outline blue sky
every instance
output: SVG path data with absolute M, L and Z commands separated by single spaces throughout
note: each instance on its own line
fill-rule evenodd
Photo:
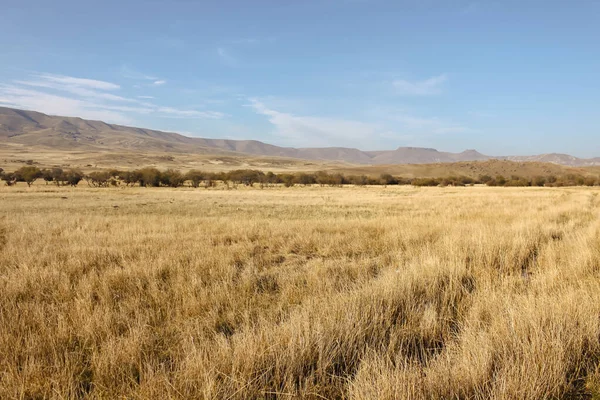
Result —
M 77 116 L 204 137 L 260 140 L 278 145 L 304 147 L 343 146 L 372 150 L 408 146 L 431 147 L 447 151 L 461 151 L 470 147 L 491 155 L 563 152 L 583 157 L 600 156 L 600 44 L 600 1 L 435 1 L 431 0 L 213 1 L 173 0 L 167 1 L 3 0 L 0 15 L 0 105 L 31 109 L 51 114 Z

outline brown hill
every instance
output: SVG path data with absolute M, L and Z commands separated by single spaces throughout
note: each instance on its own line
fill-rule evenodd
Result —
M 596 175 L 600 174 L 600 167 L 584 168 L 578 168 L 549 163 L 535 162 L 520 162 L 491 159 L 492 160 L 448 163 L 389 165 L 342 167 L 332 168 L 331 172 L 338 172 L 348 175 L 367 175 L 373 177 L 377 177 L 384 173 L 407 178 L 435 178 L 453 176 L 466 176 L 474 178 L 484 175 L 494 176 L 501 175 L 507 177 L 514 175 L 530 178 L 538 176 L 563 176 L 567 174 Z
M 25 150 L 64 152 L 102 152 L 167 153 L 171 155 L 224 155 L 235 156 L 248 155 L 264 157 L 278 157 L 352 164 L 375 165 L 452 163 L 456 162 L 501 159 L 516 161 L 537 161 L 572 166 L 589 166 L 600 165 L 600 158 L 586 160 L 563 154 L 551 154 L 535 156 L 510 156 L 494 157 L 485 155 L 471 149 L 460 153 L 441 152 L 435 149 L 408 147 L 403 147 L 389 151 L 363 151 L 352 148 L 335 147 L 323 148 L 295 148 L 275 146 L 254 140 L 238 140 L 195 138 L 174 133 L 117 125 L 71 117 L 49 116 L 43 113 L 0 107 L 0 147 L 6 151 Z

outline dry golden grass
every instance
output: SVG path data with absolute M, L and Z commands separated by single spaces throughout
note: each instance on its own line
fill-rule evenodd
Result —
M 341 173 L 345 175 L 365 175 L 378 178 L 381 174 L 389 174 L 406 178 L 437 178 L 462 175 L 474 178 L 484 175 L 496 176 L 502 175 L 508 178 L 513 174 L 527 178 L 552 175 L 561 176 L 569 174 L 599 176 L 600 167 L 571 167 L 550 163 L 497 160 L 425 164 L 363 165 L 333 161 L 245 155 L 240 153 L 211 153 L 203 154 L 169 153 L 153 151 L 129 151 L 125 150 L 87 151 L 62 150 L 43 147 L 28 146 L 11 143 L 0 143 L 0 168 L 12 172 L 25 165 L 27 160 L 32 160 L 38 168 L 60 167 L 64 169 L 76 168 L 86 172 L 90 172 L 105 169 L 133 170 L 148 167 L 153 167 L 163 170 L 170 168 L 178 169 L 184 172 L 194 169 L 209 172 L 220 172 L 238 169 L 255 169 L 265 172 L 288 173 L 326 171 L 330 173 Z
M 87 172 L 96 171 L 100 169 L 113 169 L 130 170 L 148 167 L 155 167 L 161 169 L 174 168 L 184 170 L 197 169 L 209 172 L 218 172 L 236 169 L 255 169 L 276 172 L 310 172 L 335 168 L 340 168 L 348 164 L 332 161 L 321 161 L 290 158 L 246 155 L 238 153 L 217 152 L 206 154 L 171 153 L 152 151 L 129 151 L 125 150 L 99 151 L 85 151 L 63 150 L 50 148 L 2 143 L 0 141 L 0 167 L 11 172 L 26 164 L 27 159 L 34 161 L 36 166 L 43 168 L 59 167 L 64 168 L 77 168 Z
M 503 399 L 598 398 L 600 392 L 600 200 L 597 189 L 363 187 L 214 190 L 122 188 L 110 189 L 36 187 L 0 187 L 0 398 L 249 399 L 253 398 L 376 399 Z

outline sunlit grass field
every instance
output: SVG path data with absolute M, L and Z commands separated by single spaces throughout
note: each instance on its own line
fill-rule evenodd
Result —
M 56 187 L 39 184 L 32 186 L 0 187 L 0 399 L 70 399 L 75 398 L 198 399 L 503 399 L 600 398 L 600 188 L 504 188 L 322 187 L 206 189 Z

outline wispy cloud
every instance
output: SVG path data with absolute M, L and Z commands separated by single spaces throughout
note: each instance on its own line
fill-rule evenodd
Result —
M 374 108 L 367 113 L 372 117 L 385 122 L 394 126 L 397 131 L 416 136 L 421 137 L 433 135 L 474 132 L 474 130 L 462 124 L 451 121 L 438 117 L 424 117 L 404 110 L 400 110 L 384 108 Z
M 44 80 L 51 82 L 73 86 L 82 87 L 93 89 L 104 90 L 116 90 L 121 89 L 119 85 L 113 83 L 97 80 L 73 77 L 60 75 L 46 74 L 39 74 L 38 76 Z
M 99 108 L 94 103 L 81 99 L 69 98 L 64 96 L 56 95 L 36 90 L 26 89 L 9 85 L 4 85 L 0 84 L 0 102 L 7 106 L 38 111 L 53 115 L 76 116 L 88 119 L 96 119 L 114 123 L 125 124 L 131 123 L 132 119 L 120 112 L 104 108 Z
M 218 119 L 226 117 L 224 113 L 205 110 L 185 109 L 152 103 L 153 96 L 140 96 L 132 98 L 117 95 L 113 91 L 119 90 L 121 86 L 109 82 L 58 75 L 46 74 L 34 74 L 25 79 L 13 81 L 9 83 L 0 83 L 0 102 L 4 105 L 34 110 L 56 115 L 77 116 L 84 118 L 101 119 L 108 122 L 129 124 L 133 122 L 135 114 L 152 115 L 165 118 L 188 118 Z
M 145 81 L 144 86 L 159 86 L 163 85 L 167 83 L 167 81 L 156 76 L 151 74 L 147 74 L 139 71 L 127 65 L 123 65 L 121 68 L 121 75 L 125 78 L 138 81 Z M 136 87 L 143 86 L 138 84 Z
M 225 114 L 220 112 L 210 111 L 184 110 L 177 109 L 170 107 L 159 107 L 155 110 L 162 113 L 174 118 L 180 117 L 197 118 L 220 119 L 226 116 Z
M 258 99 L 252 98 L 249 104 L 258 114 L 266 116 L 275 129 L 275 135 L 286 144 L 296 146 L 343 146 L 362 147 L 368 141 L 377 143 L 378 138 L 388 138 L 394 134 L 383 126 L 353 120 L 307 116 L 299 116 L 289 113 L 281 112 L 268 107 Z
M 16 80 L 14 83 L 25 86 L 57 90 L 67 92 L 83 97 L 101 99 L 110 101 L 127 102 L 134 102 L 134 100 L 129 99 L 110 93 L 106 93 L 107 90 L 119 89 L 120 86 L 112 83 L 71 77 L 42 74 L 32 75 L 30 80 Z
M 420 96 L 426 96 L 440 94 L 442 90 L 441 86 L 447 81 L 446 73 L 420 81 L 411 81 L 398 79 L 393 81 L 392 84 L 397 94 L 401 95 Z
M 121 74 L 124 78 L 136 80 L 143 80 L 154 81 L 160 78 L 153 75 L 146 74 L 135 69 L 130 66 L 126 65 L 122 65 L 120 69 Z

